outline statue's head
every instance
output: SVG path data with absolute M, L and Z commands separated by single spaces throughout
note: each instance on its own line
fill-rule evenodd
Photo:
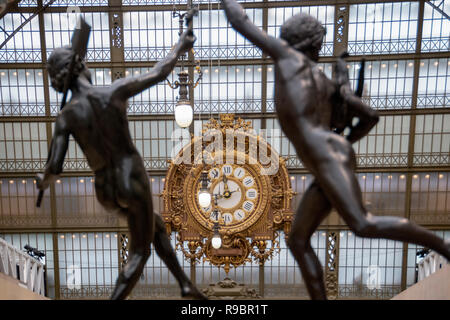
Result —
M 64 47 L 55 49 L 52 53 L 48 59 L 47 64 L 47 68 L 51 80 L 51 84 L 54 89 L 59 92 L 63 92 L 64 88 L 64 81 L 69 71 L 69 66 L 72 58 L 73 52 L 70 46 L 66 46 Z M 75 63 L 73 71 L 73 76 L 76 78 L 82 75 L 91 83 L 91 76 L 90 72 L 83 61 L 79 59 Z
M 297 50 L 303 53 L 316 62 L 319 57 L 319 53 L 323 43 L 323 39 L 326 34 L 326 30 L 320 22 L 315 18 L 307 14 L 299 13 L 286 20 L 284 24 L 281 26 L 280 37 L 288 42 L 293 47 Z

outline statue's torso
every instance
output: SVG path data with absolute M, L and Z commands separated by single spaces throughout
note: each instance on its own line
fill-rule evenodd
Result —
M 275 104 L 281 122 L 292 124 L 299 121 L 305 121 L 315 127 L 321 127 L 328 130 L 330 129 L 332 109 L 332 96 L 335 91 L 335 87 L 332 81 L 325 76 L 318 66 L 304 55 L 292 49 L 288 58 L 280 59 L 275 66 Z
M 110 88 L 97 88 L 93 87 L 86 92 L 81 93 L 75 96 L 63 110 L 66 120 L 70 125 L 71 133 L 85 155 L 90 167 L 95 171 L 107 167 L 114 167 L 124 157 L 137 155 L 137 152 L 131 138 L 128 125 L 125 102 L 115 101 L 111 101 L 111 92 Z
M 311 154 L 311 150 L 319 150 L 317 144 L 327 140 L 326 136 L 333 134 L 331 130 L 333 108 L 336 108 L 334 96 L 336 91 L 336 87 L 333 81 L 327 78 L 317 65 L 304 55 L 292 49 L 287 58 L 278 60 L 275 65 L 275 104 L 281 128 L 288 138 L 293 144 L 304 165 L 309 167 L 314 166 L 315 158 Z

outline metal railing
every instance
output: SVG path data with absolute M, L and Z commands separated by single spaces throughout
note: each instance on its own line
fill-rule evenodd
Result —
M 0 272 L 1 272 L 18 280 L 30 290 L 40 295 L 45 296 L 44 265 L 40 262 L 26 253 L 19 250 L 0 238 Z
M 430 252 L 427 256 L 422 259 L 418 264 L 418 281 L 420 281 L 439 270 L 440 269 L 444 268 L 444 266 L 448 263 L 446 259 L 435 252 Z

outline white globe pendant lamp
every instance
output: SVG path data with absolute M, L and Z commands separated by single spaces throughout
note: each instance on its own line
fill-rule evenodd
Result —
M 221 247 L 222 241 L 220 235 L 221 234 L 217 234 L 213 235 L 211 242 L 212 240 L 212 247 L 215 249 L 220 249 Z
M 210 191 L 201 190 L 199 193 L 198 197 L 199 205 L 204 208 L 208 208 L 210 206 L 211 202 L 211 194 L 208 192 Z
M 200 177 L 201 185 L 200 191 L 198 194 L 198 201 L 200 206 L 204 208 L 208 208 L 210 206 L 211 202 L 211 194 L 209 189 L 208 188 L 208 171 L 204 170 L 203 170 Z
M 189 101 L 179 101 L 175 107 L 175 120 L 178 126 L 182 128 L 186 128 L 190 126 L 193 120 L 193 110 L 191 106 Z
M 175 88 L 179 88 L 179 98 L 177 103 L 175 107 L 175 120 L 178 126 L 182 128 L 186 128 L 190 126 L 193 120 L 193 110 L 190 102 L 188 96 L 188 88 L 190 84 L 189 79 L 189 73 L 185 70 L 183 70 L 178 73 L 179 80 L 175 82 Z
M 220 249 L 222 244 L 222 240 L 219 231 L 219 224 L 216 222 L 215 221 L 213 228 L 213 236 L 211 240 L 212 247 L 215 249 Z

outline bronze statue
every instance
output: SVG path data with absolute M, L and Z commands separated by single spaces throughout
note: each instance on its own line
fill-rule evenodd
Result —
M 72 47 L 57 48 L 49 57 L 47 67 L 51 80 L 52 87 L 59 92 L 65 92 L 65 79 L 69 78 L 69 88 L 72 93 L 72 98 L 57 116 L 53 137 L 44 173 L 37 176 L 37 187 L 41 190 L 38 205 L 44 191 L 61 173 L 70 135 L 72 135 L 83 151 L 91 168 L 95 175 L 95 188 L 98 201 L 107 209 L 126 216 L 131 235 L 128 261 L 118 278 L 112 299 L 125 299 L 136 284 L 150 255 L 150 246 L 153 241 L 157 253 L 177 279 L 181 288 L 183 297 L 206 299 L 191 282 L 181 268 L 169 240 L 161 217 L 154 215 L 148 178 L 142 159 L 133 143 L 129 130 L 127 118 L 127 99 L 166 79 L 174 67 L 179 56 L 192 48 L 195 38 L 191 27 L 181 35 L 178 43 L 174 46 L 165 59 L 157 63 L 148 73 L 135 77 L 118 79 L 106 88 L 99 88 L 92 85 L 90 73 L 82 60 L 87 44 L 86 32 L 76 30 L 72 39 Z
M 322 268 L 310 244 L 310 237 L 333 206 L 353 231 L 360 237 L 383 238 L 414 243 L 430 248 L 450 259 L 450 242 L 442 240 L 431 232 L 403 218 L 374 216 L 365 209 L 362 200 L 360 187 L 354 173 L 356 162 L 355 154 L 351 144 L 365 136 L 378 121 L 378 115 L 355 94 L 351 90 L 347 79 L 340 74 L 336 82 L 328 79 L 316 64 L 326 31 L 319 21 L 309 15 L 297 14 L 286 21 L 282 27 L 279 39 L 270 36 L 251 23 L 241 6 L 234 0 L 222 0 L 228 20 L 236 30 L 271 57 L 275 65 L 275 104 L 281 128 L 292 143 L 304 165 L 316 178 L 305 193 L 297 211 L 289 237 L 288 245 L 299 265 L 311 299 L 326 299 Z M 350 128 L 350 133 L 345 137 L 333 131 L 341 132 L 344 126 Z M 351 118 L 360 120 L 353 126 Z

